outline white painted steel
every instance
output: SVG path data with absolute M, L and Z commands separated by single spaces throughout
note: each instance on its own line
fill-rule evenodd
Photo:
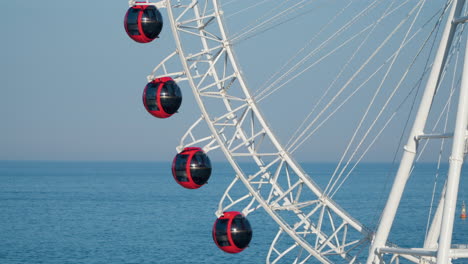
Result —
M 465 249 L 460 249 L 454 248 L 450 250 L 450 254 L 449 257 L 453 259 L 464 258 L 468 258 L 468 249 L 464 248 Z M 465 245 L 464 245 L 465 247 L 467 246 Z
M 217 0 L 198 1 L 194 0 L 182 0 L 176 1 L 166 0 L 154 4 L 159 8 L 166 7 L 177 50 L 160 63 L 148 78 L 149 80 L 162 76 L 172 76 L 178 81 L 188 81 L 203 115 L 188 130 L 177 149 L 181 151 L 184 147 L 204 144 L 204 151 L 220 149 L 224 154 L 234 170 L 236 175 L 221 199 L 216 215 L 244 204 L 243 213 L 248 214 L 260 208 L 264 209 L 279 226 L 279 231 L 270 248 L 267 259 L 268 263 L 275 263 L 300 247 L 304 253 L 296 258 L 297 263 L 316 260 L 322 263 L 333 263 L 328 257 L 339 256 L 344 261 L 350 263 L 358 262 L 355 254 L 367 246 L 373 236 L 372 232 L 352 217 L 321 190 L 280 143 L 264 118 L 244 80 L 225 29 L 221 11 Z M 455 0 L 442 38 L 416 119 L 389 199 L 373 243 L 369 251 L 368 263 L 381 263 L 383 253 L 395 254 L 393 259 L 397 264 L 400 257 L 416 263 L 420 261 L 419 256 L 434 256 L 433 249 L 402 249 L 386 242 L 402 193 L 416 154 L 418 140 L 423 139 L 452 137 L 452 134 L 424 134 L 424 128 L 433 95 L 438 83 L 457 24 L 464 19 L 453 19 L 459 17 L 464 1 Z M 459 146 L 454 151 L 452 185 L 456 185 L 456 175 L 460 165 L 460 151 Z M 168 71 L 165 63 L 177 55 L 184 71 Z M 256 165 L 258 171 L 249 174 L 239 163 L 240 158 L 248 158 L 251 163 Z M 222 112 L 212 113 L 207 100 L 217 100 L 225 108 Z M 455 129 L 455 137 L 458 145 L 461 138 L 466 136 L 466 122 Z M 189 43 L 184 42 L 187 37 L 198 38 L 203 50 L 192 49 Z M 237 196 L 230 191 L 241 182 L 248 189 L 243 195 Z M 286 249 L 280 249 L 277 244 L 284 235 L 293 240 Z M 466 255 L 465 250 L 450 251 L 450 245 L 444 254 L 453 257 Z M 203 124 L 207 126 L 211 134 L 197 134 L 196 129 Z M 296 217 L 285 217 L 282 212 L 288 212 Z M 304 197 L 307 192 L 314 195 L 313 199 Z M 453 199 L 447 204 L 453 205 Z M 451 222 L 448 217 L 444 222 Z
M 462 75 L 462 79 L 455 128 L 451 155 L 449 161 L 449 168 L 447 186 L 443 211 L 441 231 L 439 241 L 439 248 L 437 256 L 437 264 L 446 264 L 450 263 L 450 257 L 449 252 L 451 247 L 453 227 L 456 205 L 461 168 L 463 164 L 466 140 L 466 130 L 468 122 L 468 53 L 465 53 L 465 57 Z M 464 1 L 460 1 L 462 6 Z
M 417 137 L 424 134 L 424 129 L 433 100 L 437 86 L 439 83 L 441 74 L 451 46 L 457 24 L 452 23 L 455 17 L 459 17 L 463 5 L 462 1 L 455 0 L 451 7 L 450 11 L 439 46 L 423 96 L 410 134 L 407 143 L 404 148 L 404 153 L 389 196 L 373 241 L 369 251 L 367 263 L 380 263 L 380 259 L 376 254 L 376 249 L 384 247 L 390 231 L 403 193 L 412 168 L 417 151 Z
M 208 14 L 201 14 L 201 10 L 207 10 L 198 1 L 178 1 L 175 5 L 167 0 L 167 8 L 179 56 L 187 78 L 207 124 L 214 138 L 235 171 L 237 176 L 247 188 L 250 196 L 254 197 L 256 202 L 275 220 L 283 231 L 293 238 L 296 243 L 306 250 L 309 254 L 323 263 L 331 263 L 321 251 L 328 250 L 334 254 L 338 253 L 349 259 L 347 250 L 356 244 L 360 245 L 370 237 L 369 231 L 337 205 L 330 198 L 324 197 L 321 190 L 284 149 L 278 141 L 260 112 L 243 79 L 224 28 L 217 1 L 212 2 L 213 11 Z M 209 65 L 204 73 L 199 71 L 199 78 L 193 72 L 193 68 L 199 69 L 203 67 L 190 67 L 187 50 L 181 37 L 184 33 L 200 37 L 204 51 L 217 50 L 209 45 L 207 39 L 221 43 L 217 55 L 226 55 L 229 65 L 233 71 L 229 73 L 221 73 L 217 71 L 220 56 L 213 56 L 207 53 L 202 55 Z M 299 187 L 305 186 L 317 196 L 316 202 L 322 207 L 327 209 L 328 214 L 323 222 L 340 219 L 341 224 L 327 234 L 310 221 L 312 214 L 303 212 L 302 208 L 310 202 L 300 200 Z M 231 104 L 230 91 L 223 86 L 224 75 L 233 77 L 243 95 L 234 97 L 244 102 L 236 112 Z M 211 116 L 205 105 L 204 98 L 209 96 L 219 98 L 226 107 L 226 113 L 216 117 Z M 238 157 L 249 157 L 259 168 L 259 173 L 249 176 L 242 170 L 237 161 Z M 285 165 L 295 177 L 293 187 L 283 187 L 272 176 L 278 177 L 284 171 Z M 360 234 L 361 238 L 357 241 L 347 240 L 345 235 L 341 241 L 335 241 L 337 236 L 349 231 L 350 227 Z M 319 237 L 322 242 L 314 246 L 303 237 L 296 228 L 305 227 L 310 237 L 315 236 Z M 248 132 L 242 126 L 247 118 L 245 113 L 251 113 L 251 122 L 255 122 L 260 128 Z M 259 146 L 254 144 L 261 138 L 273 146 L 276 151 L 261 152 Z M 294 213 L 298 219 L 292 222 L 283 218 L 278 212 L 286 209 Z M 207 31 L 206 23 L 217 23 L 218 34 Z M 266 187 L 271 190 L 267 196 L 261 196 L 259 189 Z M 233 129 L 234 138 L 226 137 L 228 129 Z M 232 199 L 231 203 L 222 208 L 229 208 L 234 204 L 239 202 Z M 201 85 L 210 78 L 215 79 L 211 84 Z M 271 157 L 272 162 L 266 163 L 262 160 L 266 157 Z M 188 26 L 193 22 L 197 23 L 198 27 Z M 205 93 L 214 88 L 218 88 L 209 94 Z M 279 206 L 279 200 L 287 206 Z M 192 17 L 183 18 L 190 13 Z M 296 196 L 296 201 L 289 199 Z M 238 144 L 232 144 L 238 139 Z M 264 180 L 258 181 L 258 176 Z M 245 114 L 238 115 L 239 111 Z M 175 11 L 180 11 L 176 16 Z M 227 194 L 223 197 L 231 197 Z M 334 226 L 333 222 L 328 225 Z
M 424 243 L 424 248 L 429 249 L 437 249 L 438 245 L 438 241 L 440 234 L 441 225 L 443 208 L 445 202 L 445 198 L 446 186 L 444 186 L 438 206 L 428 233 L 426 239 Z M 433 263 L 436 261 L 435 256 L 428 259 L 426 258 L 426 262 L 430 262 Z
M 380 248 L 377 250 L 381 253 L 404 255 L 421 256 L 426 256 L 430 257 L 432 256 L 436 256 L 437 253 L 436 250 L 418 249 L 414 249 L 394 248 Z

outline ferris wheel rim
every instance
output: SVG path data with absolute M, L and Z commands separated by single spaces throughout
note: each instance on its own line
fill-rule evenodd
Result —
M 223 37 L 221 41 L 223 44 L 236 72 L 236 76 L 247 98 L 248 103 L 260 122 L 267 135 L 272 141 L 277 149 L 278 157 L 284 162 L 291 166 L 309 189 L 313 191 L 324 205 L 331 209 L 357 230 L 363 234 L 369 241 L 372 232 L 356 220 L 330 198 L 325 196 L 323 192 L 313 180 L 304 171 L 301 167 L 279 142 L 267 123 L 261 112 L 244 80 L 243 73 L 239 70 L 239 66 L 231 46 L 227 37 L 221 11 L 217 0 L 212 0 L 214 11 L 215 19 Z M 187 63 L 184 47 L 179 35 L 176 19 L 173 13 L 171 0 L 167 0 L 166 6 L 168 10 L 171 26 L 177 47 L 177 51 L 182 63 L 188 81 L 194 92 L 196 101 L 213 136 L 219 144 L 229 163 L 249 191 L 268 213 L 273 220 L 300 245 L 305 248 L 318 259 L 322 257 L 305 241 L 299 236 L 285 223 L 265 200 L 257 194 L 255 190 L 246 179 L 247 177 L 239 167 L 233 155 L 227 147 L 223 145 L 223 141 L 219 136 L 210 117 L 209 113 L 205 108 L 203 101 L 200 95 L 197 91 L 193 76 L 190 73 L 190 67 Z M 325 258 L 321 258 L 322 263 L 330 263 Z
M 244 33 L 228 36 L 219 1 L 178 0 L 174 5 L 168 0 L 153 3 L 129 1 L 130 7 L 138 16 L 126 14 L 124 23 L 128 36 L 137 42 L 147 43 L 152 40 L 135 37 L 133 33 L 144 35 L 152 30 L 140 26 L 143 21 L 158 22 L 154 19 L 139 18 L 148 7 L 158 14 L 157 8 L 167 8 L 177 48 L 156 67 L 148 78 L 149 83 L 160 82 L 159 89 L 146 87 L 143 94 L 144 106 L 149 113 L 158 118 L 165 118 L 178 110 L 182 96 L 169 82 L 188 80 L 202 115 L 186 132 L 182 138 L 171 170 L 176 181 L 185 188 L 200 188 L 212 173 L 209 158 L 200 154 L 216 149 L 221 150 L 236 174 L 221 199 L 216 214 L 219 218 L 241 212 L 226 210 L 235 207 L 244 206 L 243 213 L 248 214 L 262 207 L 280 228 L 270 247 L 266 261 L 275 263 L 286 255 L 295 257 L 294 263 L 304 263 L 313 257 L 323 263 L 332 263 L 331 259 L 344 259 L 352 263 L 359 262 L 368 247 L 367 263 L 383 262 L 388 258 L 391 264 L 404 258 L 416 263 L 437 260 L 438 263 L 446 263 L 452 258 L 468 258 L 468 251 L 457 250 L 451 246 L 451 233 L 454 215 L 446 212 L 445 208 L 455 208 L 457 199 L 456 192 L 465 153 L 468 105 L 466 73 L 458 80 L 460 97 L 457 111 L 450 115 L 456 117 L 454 133 L 447 133 L 447 123 L 455 87 L 458 56 L 464 25 L 457 31 L 457 25 L 468 21 L 462 14 L 466 9 L 465 0 L 445 0 L 444 7 L 429 15 L 430 19 L 418 23 L 428 24 L 437 15 L 437 21 L 407 68 L 378 113 L 370 126 L 363 129 L 364 139 L 354 140 L 375 100 L 401 50 L 418 34 L 411 31 L 424 4 L 409 5 L 404 20 L 397 16 L 398 24 L 382 42 L 374 41 L 378 46 L 364 62 L 359 64 L 357 72 L 351 69 L 352 76 L 332 94 L 331 99 L 312 121 L 304 120 L 291 137 L 295 137 L 306 121 L 310 122 L 294 142 L 283 147 L 262 113 L 258 103 L 301 74 L 354 38 L 339 39 L 337 48 L 329 47 L 330 51 L 294 75 L 277 87 L 273 87 L 307 58 L 349 24 L 347 23 L 311 51 L 289 70 L 253 97 L 232 47 Z M 403 153 L 394 182 L 375 233 L 356 220 L 333 200 L 337 192 L 415 88 L 417 83 L 406 96 L 389 118 L 364 149 L 359 149 L 381 115 L 411 68 L 442 20 L 446 21 L 442 34 L 433 38 L 433 46 L 438 39 L 439 45 L 433 57 L 431 47 L 424 71 L 418 82 L 427 77 L 426 85 L 407 144 L 403 147 L 400 137 L 399 148 Z M 454 142 L 449 162 L 448 195 L 443 188 L 437 211 L 444 214 L 436 213 L 432 219 L 429 211 L 423 248 L 401 248 L 387 241 L 406 182 L 427 144 L 423 146 L 421 153 L 416 149 L 419 139 L 453 138 Z M 322 182 L 307 175 L 292 154 L 388 62 L 390 64 L 364 113 L 326 187 L 323 191 L 316 182 Z M 310 128 L 374 56 L 415 11 L 409 26 L 399 46 L 391 56 L 383 59 L 383 64 L 363 82 L 340 102 L 316 127 Z M 453 74 L 448 98 L 432 129 L 433 132 L 441 119 L 445 115 L 444 133 L 426 134 L 423 130 L 439 85 L 444 81 L 445 72 L 451 70 Z M 360 33 L 372 27 L 371 33 L 380 21 L 403 5 L 393 8 L 395 1 L 382 7 L 383 11 L 376 22 L 371 21 Z M 230 251 L 216 242 L 223 239 L 213 226 L 213 239 L 224 252 L 237 253 L 245 248 L 236 247 Z M 179 56 L 183 70 L 174 72 L 167 69 L 168 61 Z M 183 166 L 190 182 L 198 185 L 184 185 L 180 169 L 173 167 L 176 163 Z M 200 123 L 208 125 L 209 136 L 200 137 L 195 131 Z M 157 105 L 164 107 L 162 112 L 154 112 L 155 99 L 148 95 L 147 88 L 155 93 Z M 183 162 L 184 152 L 196 150 L 200 155 L 191 152 L 196 159 Z M 339 71 L 340 75 L 363 45 L 359 44 L 357 49 Z M 283 236 L 293 241 L 286 249 L 278 242 Z M 207 97 L 222 104 L 221 111 L 208 104 Z M 247 195 L 236 194 L 237 182 L 247 189 Z M 186 40 L 188 35 L 200 42 L 192 47 Z M 464 57 L 463 73 L 468 72 L 468 56 Z M 240 164 L 242 157 L 248 157 L 251 167 Z M 359 238 L 348 238 L 348 229 L 357 234 Z M 170 99 L 162 92 L 168 88 L 173 95 Z M 441 159 L 443 142 L 439 151 L 437 175 Z M 363 11 L 370 5 L 366 3 L 355 10 Z M 450 62 L 454 56 L 456 64 L 449 69 Z M 157 77 L 156 72 L 162 69 L 164 74 Z M 353 143 L 357 148 L 348 153 Z M 436 191 L 435 180 L 432 201 Z M 323 221 L 329 221 L 327 226 L 323 227 Z M 133 24 L 132 33 L 127 25 Z M 395 165 L 397 152 L 391 165 Z M 364 36 L 364 43 L 371 34 Z M 335 78 L 326 91 L 336 82 Z M 201 51 L 193 48 L 201 45 Z M 303 191 L 308 191 L 310 195 L 303 195 Z M 428 66 L 430 58 L 434 63 Z M 423 76 L 430 69 L 430 75 Z M 270 147 L 264 147 L 264 140 Z M 198 181 L 192 179 L 192 173 Z

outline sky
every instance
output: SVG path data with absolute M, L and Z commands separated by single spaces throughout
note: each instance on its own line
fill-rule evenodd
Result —
M 175 148 L 186 129 L 199 117 L 200 113 L 188 87 L 181 87 L 184 95 L 183 104 L 178 114 L 163 120 L 152 117 L 144 109 L 141 98 L 146 81 L 146 77 L 165 55 L 174 49 L 167 20 L 159 39 L 149 44 L 138 44 L 129 39 L 123 27 L 123 19 L 128 6 L 127 1 L 104 0 L 96 1 L 66 1 L 50 0 L 40 1 L 27 0 L 23 1 L 6 1 L 3 5 L 4 10 L 9 10 L 0 17 L 0 22 L 4 25 L 2 42 L 0 42 L 0 82 L 2 86 L 0 100 L 0 160 L 155 161 L 169 161 L 177 154 Z M 268 45 L 255 51 L 240 45 L 240 55 L 258 55 L 256 59 L 247 60 L 243 67 L 249 76 L 264 74 L 259 62 L 268 63 L 273 57 L 280 57 L 283 62 L 282 51 L 298 46 L 292 41 L 280 51 Z M 294 112 L 279 111 L 271 120 L 279 134 L 291 134 L 290 125 L 283 120 L 296 119 Z M 317 142 L 324 150 L 342 145 L 340 130 L 335 129 L 325 132 L 336 138 L 325 146 L 323 140 Z M 313 148 L 301 152 L 303 160 L 325 160 L 333 158 L 322 153 L 312 154 Z M 288 28 L 285 26 L 270 31 L 271 44 Z M 290 28 L 299 38 L 303 36 L 301 25 L 297 20 Z M 285 97 L 281 95 L 271 98 L 271 105 L 280 106 Z M 307 103 L 309 95 L 299 92 L 297 98 L 299 104 Z M 256 87 L 260 83 L 254 80 L 250 82 Z
M 10 10 L 0 17 L 4 28 L 0 52 L 0 81 L 3 85 L 0 100 L 0 121 L 2 125 L 0 140 L 0 160 L 172 160 L 179 138 L 174 136 L 184 131 L 174 131 L 174 124 L 181 121 L 177 118 L 158 120 L 146 113 L 141 98 L 146 81 L 146 77 L 157 63 L 158 45 L 143 45 L 134 42 L 127 37 L 123 25 L 123 19 L 128 6 L 127 1 L 60 1 L 56 0 L 38 1 L 6 1 L 2 10 Z M 176 129 L 191 122 L 185 119 Z

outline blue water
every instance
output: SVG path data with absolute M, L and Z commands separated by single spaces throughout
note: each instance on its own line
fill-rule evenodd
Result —
M 175 183 L 170 173 L 170 163 L 107 162 L 0 162 L 0 264 L 25 263 L 263 263 L 268 249 L 278 227 L 262 212 L 250 214 L 249 219 L 254 230 L 254 237 L 249 248 L 240 254 L 231 255 L 222 252 L 212 243 L 211 230 L 218 202 L 233 174 L 228 164 L 217 164 L 209 184 L 198 190 L 185 190 Z M 387 192 L 390 184 L 386 185 L 389 164 L 367 164 L 357 169 L 358 177 L 352 178 L 336 198 L 351 214 L 370 227 L 374 226 L 382 200 L 371 198 Z M 408 187 L 416 189 L 406 195 L 401 211 L 410 211 L 410 216 L 394 223 L 408 229 L 408 233 L 391 236 L 392 240 L 410 243 L 416 239 L 410 236 L 414 223 L 426 221 L 427 215 L 411 214 L 412 207 L 425 205 L 430 196 L 426 191 L 432 187 L 433 175 L 429 174 L 434 165 L 428 164 L 415 174 Z M 319 181 L 333 170 L 332 164 L 305 164 L 305 169 Z M 468 222 L 456 218 L 454 243 L 467 244 L 465 237 L 468 233 Z M 466 186 L 464 176 L 461 186 Z M 464 191 L 460 191 L 460 197 L 465 196 Z

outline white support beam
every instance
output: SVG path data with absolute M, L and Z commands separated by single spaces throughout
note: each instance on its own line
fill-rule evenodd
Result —
M 381 254 L 390 254 L 403 255 L 416 256 L 435 257 L 437 253 L 438 252 L 434 249 L 430 250 L 421 248 L 413 248 L 409 249 L 405 248 L 401 248 L 383 247 L 384 248 L 379 248 L 378 251 Z
M 454 19 L 453 22 L 453 23 L 458 24 L 464 23 L 468 21 L 468 16 L 462 16 L 464 17 L 459 17 Z
M 443 211 L 441 230 L 439 240 L 439 249 L 437 257 L 437 264 L 446 264 L 450 263 L 450 259 L 449 252 L 452 239 L 453 225 L 454 221 L 461 169 L 463 162 L 465 150 L 466 130 L 468 123 L 468 54 L 466 51 L 463 69 L 457 113 L 451 155 L 449 161 L 449 169 L 447 179 L 447 186 Z
M 453 19 L 459 16 L 461 12 L 464 0 L 454 0 L 450 9 L 445 26 L 434 61 L 419 107 L 412 129 L 407 142 L 404 148 L 404 153 L 399 166 L 393 185 L 383 212 L 381 218 L 377 231 L 369 250 L 368 258 L 366 264 L 383 263 L 382 257 L 378 255 L 379 249 L 384 248 L 394 221 L 395 216 L 408 179 L 416 156 L 418 143 L 416 137 L 423 134 L 428 117 L 432 104 L 436 89 L 440 81 L 440 77 L 447 59 L 454 36 L 457 24 L 452 23 Z
M 461 249 L 452 248 L 450 251 L 450 255 L 449 253 L 450 258 L 454 259 L 461 258 L 468 258 L 468 248 Z M 464 245 L 462 246 L 468 247 L 468 245 Z
M 444 139 L 451 138 L 453 137 L 453 133 L 443 133 L 439 134 L 426 134 L 418 135 L 416 138 L 416 140 L 427 139 Z

